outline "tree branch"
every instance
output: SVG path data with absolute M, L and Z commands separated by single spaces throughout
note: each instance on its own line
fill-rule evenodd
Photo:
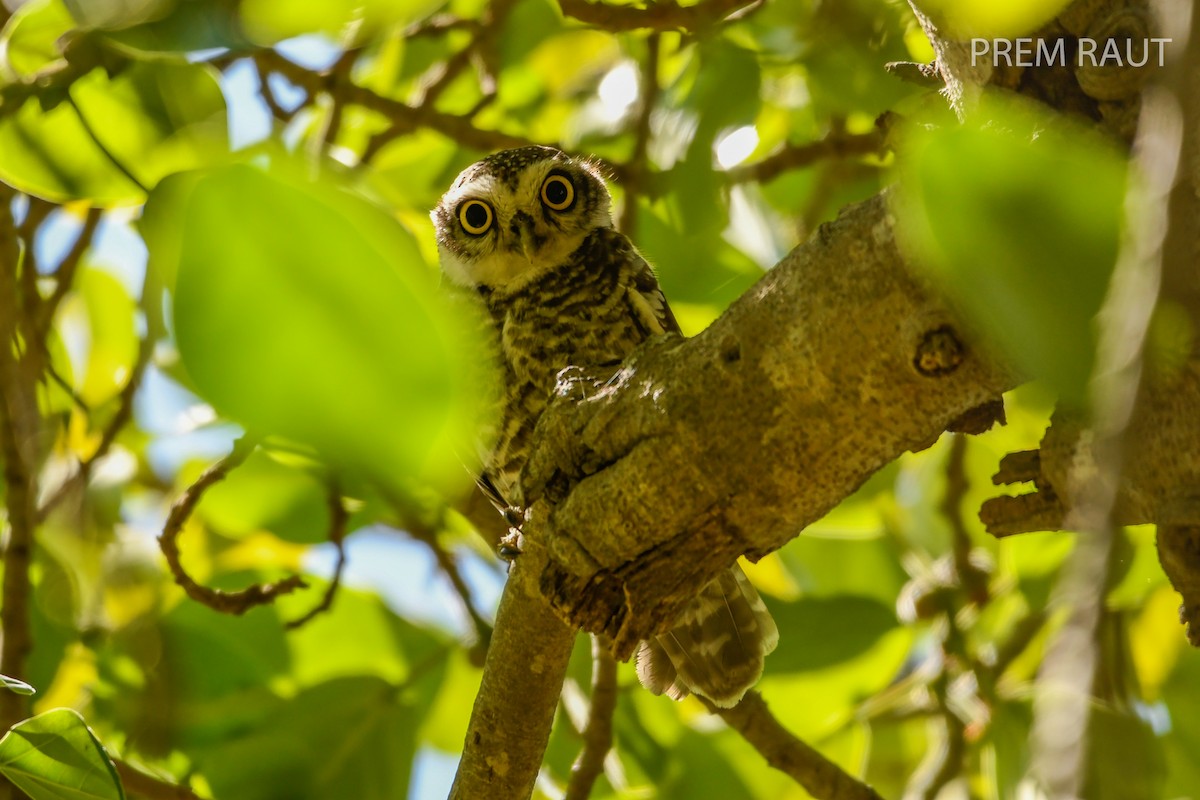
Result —
M 38 443 L 41 421 L 36 399 L 36 372 L 30 368 L 29 359 L 18 357 L 17 343 L 20 330 L 28 319 L 22 312 L 17 272 L 20 247 L 11 210 L 12 190 L 0 183 L 0 454 L 2 458 L 8 529 L 3 555 L 4 564 L 0 624 L 3 634 L 0 650 L 0 673 L 19 679 L 26 677 L 26 661 L 32 648 L 29 601 L 32 589 L 29 572 L 37 520 L 36 515 Z M 0 730 L 5 730 L 26 716 L 27 698 L 14 692 L 0 691 Z
M 118 398 L 118 404 L 113 416 L 103 430 L 97 447 L 90 455 L 80 461 L 76 470 L 45 499 L 37 510 L 38 521 L 44 521 L 52 510 L 76 489 L 85 487 L 94 465 L 109 452 L 117 437 L 132 418 L 134 401 L 146 368 L 153 353 L 154 343 L 148 338 L 143 338 L 139 343 L 139 349 L 129 377 Z
M 638 209 L 637 200 L 643 189 L 649 169 L 647 154 L 651 133 L 651 120 L 660 92 L 658 73 L 660 59 L 661 37 L 656 32 L 646 39 L 647 55 L 641 66 L 639 85 L 640 89 L 637 114 L 633 122 L 634 148 L 622 171 L 622 187 L 625 193 L 620 221 L 620 230 L 631 239 L 636 238 L 637 216 Z
M 39 311 L 37 326 L 40 336 L 44 337 L 53 322 L 54 316 L 61 302 L 72 287 L 77 270 L 83 256 L 90 244 L 103 214 L 103 209 L 94 207 L 89 209 L 85 217 L 81 230 L 67 253 L 54 272 L 55 285 L 51 294 L 44 302 Z
M 575 636 L 575 630 L 563 624 L 538 591 L 538 566 L 521 556 L 512 567 L 498 610 L 497 623 L 465 738 L 463 753 L 450 795 L 450 800 L 525 800 L 530 796 L 541 764 Z
M 331 608 L 341 582 L 346 559 L 344 542 L 349 516 L 336 481 L 330 480 L 327 493 L 327 506 L 330 514 L 329 539 L 336 547 L 337 555 L 334 572 L 320 603 L 302 616 L 287 623 L 284 628 L 291 630 L 301 627 L 320 614 L 327 611 Z
M 446 550 L 437 539 L 437 530 L 421 521 L 419 513 L 404 513 L 404 528 L 412 537 L 425 544 L 433 554 L 441 570 L 462 602 L 463 609 L 470 621 L 475 635 L 475 641 L 472 648 L 472 660 L 478 666 L 482 665 L 493 634 L 493 628 L 476 608 L 469 589 L 459 570 L 453 555 Z
M 870 786 L 856 779 L 784 728 L 771 713 L 758 691 L 750 690 L 737 705 L 727 709 L 717 708 L 703 698 L 699 698 L 711 711 L 721 716 L 729 726 L 737 731 L 761 754 L 770 766 L 789 775 L 814 797 L 823 800 L 883 800 Z
M 539 584 L 563 617 L 589 631 L 612 636 L 617 657 L 629 658 L 637 642 L 663 630 L 694 591 L 745 552 L 755 559 L 784 544 L 860 485 L 869 475 L 905 451 L 924 447 L 974 409 L 994 403 L 1016 378 L 969 345 L 953 315 L 905 268 L 896 249 L 884 195 L 851 208 L 787 257 L 702 334 L 688 341 L 663 336 L 646 344 L 609 381 L 562 377 L 554 400 L 539 424 L 525 482 L 531 506 L 524 532 L 528 551 L 544 550 L 547 566 Z
M 293 575 L 279 582 L 255 585 L 233 592 L 209 588 L 198 584 L 186 571 L 180 561 L 178 538 L 186 522 L 208 488 L 224 479 L 228 473 L 244 462 L 256 447 L 256 442 L 244 434 L 235 444 L 230 454 L 206 470 L 173 504 L 159 539 L 160 547 L 177 584 L 193 599 L 219 612 L 239 615 L 258 605 L 270 603 L 278 596 L 307 586 L 299 576 Z
M 563 800 L 586 800 L 590 795 L 596 779 L 602 774 L 606 757 L 612 746 L 613 738 L 612 720 L 617 701 L 617 664 L 610 651 L 610 645 L 602 637 L 592 636 L 593 673 L 590 705 L 587 721 L 582 731 L 583 747 L 572 766 L 569 780 Z
M 474 126 L 469 115 L 459 115 L 442 112 L 431 107 L 413 106 L 385 96 L 347 80 L 332 82 L 329 74 L 310 70 L 290 61 L 273 50 L 266 49 L 255 52 L 254 59 L 267 72 L 277 72 L 312 95 L 322 92 L 335 93 L 339 100 L 369 108 L 385 116 L 395 124 L 408 127 L 428 127 L 466 146 L 481 150 L 490 150 L 524 146 L 535 144 L 532 140 L 494 130 L 481 129 Z
M 787 144 L 777 152 L 758 162 L 736 167 L 727 171 L 724 176 L 731 183 L 755 182 L 760 183 L 769 182 L 786 171 L 808 166 L 826 158 L 837 158 L 880 153 L 884 147 L 884 138 L 879 130 L 858 134 L 849 134 L 839 130 L 818 141 L 799 145 Z

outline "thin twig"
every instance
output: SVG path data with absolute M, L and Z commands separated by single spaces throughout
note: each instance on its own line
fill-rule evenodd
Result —
M 328 487 L 327 502 L 330 516 L 329 539 L 336 547 L 337 557 L 334 572 L 320 603 L 301 617 L 287 623 L 285 627 L 289 630 L 297 629 L 331 608 L 342 578 L 346 557 L 344 542 L 349 515 L 336 482 L 331 480 Z
M 331 87 L 328 73 L 310 70 L 290 61 L 273 50 L 266 49 L 255 52 L 254 57 L 265 70 L 277 72 L 311 94 L 335 91 L 341 100 L 376 111 L 395 123 L 429 128 L 445 135 L 465 146 L 480 150 L 492 150 L 538 144 L 529 139 L 495 130 L 488 130 L 475 127 L 468 116 L 445 113 L 432 108 L 413 106 L 383 95 L 349 81 L 342 81 Z
M 42 304 L 38 312 L 37 327 L 39 338 L 44 337 L 53 322 L 54 316 L 59 306 L 71 288 L 83 255 L 90 245 L 103 213 L 101 208 L 90 208 L 87 213 L 81 229 L 71 247 L 54 272 L 55 286 L 52 292 Z
M 26 195 L 28 205 L 25 217 L 17 228 L 17 232 L 20 238 L 28 243 L 32 242 L 37 229 L 40 225 L 58 206 L 33 195 Z
M 638 112 L 633 124 L 634 145 L 633 150 L 623 172 L 623 186 L 625 194 L 620 223 L 620 228 L 627 237 L 636 238 L 637 216 L 637 200 L 644 187 L 644 182 L 648 173 L 647 154 L 651 133 L 651 118 L 660 93 L 658 76 L 661 42 L 661 36 L 655 32 L 646 39 L 647 55 L 641 65 L 639 101 Z
M 718 708 L 700 697 L 712 712 L 718 714 L 765 758 L 768 764 L 790 776 L 812 795 L 823 800 L 883 800 L 874 789 L 850 775 L 783 727 L 771 713 L 759 693 L 752 690 L 734 707 L 726 709 Z
M 259 81 L 259 89 L 260 95 L 272 116 L 285 124 L 291 122 L 300 108 L 304 107 L 305 101 L 290 110 L 283 108 L 270 84 L 269 73 L 257 59 L 251 59 Z
M 149 800 L 204 800 L 200 796 L 187 787 L 155 777 L 119 759 L 111 758 L 125 791 L 131 795 Z
M 186 522 L 208 488 L 224 479 L 232 470 L 244 463 L 258 444 L 248 435 L 243 435 L 235 444 L 231 453 L 205 471 L 172 505 L 159 542 L 175 581 L 194 600 L 222 613 L 239 615 L 256 606 L 273 602 L 276 597 L 307 586 L 300 576 L 294 575 L 276 583 L 258 584 L 233 592 L 209 588 L 198 584 L 181 565 L 178 538 Z
M 68 93 L 65 99 L 74 110 L 81 126 L 106 159 L 128 180 L 145 194 L 149 194 L 149 189 L 108 147 L 100 138 L 72 96 Z
M 140 341 L 138 352 L 129 377 L 118 397 L 117 409 L 101 433 L 101 438 L 95 450 L 87 457 L 80 461 L 75 471 L 42 503 L 37 512 L 38 520 L 43 521 L 54 508 L 79 487 L 86 485 L 92 469 L 98 461 L 107 455 L 119 435 L 132 418 L 133 408 L 136 394 L 153 352 L 154 344 L 147 338 Z
M 964 519 L 962 508 L 969 486 L 965 465 L 967 438 L 962 434 L 951 434 L 950 450 L 945 468 L 946 476 L 946 487 L 940 510 L 950 526 L 953 535 L 952 548 L 956 574 L 959 584 L 973 603 L 982 606 L 989 601 L 988 575 L 971 561 L 972 544 Z
M 45 374 L 69 396 L 73 404 L 81 411 L 86 414 L 91 414 L 91 409 L 89 405 L 75 389 L 59 372 L 48 359 L 44 366 Z
M 475 637 L 475 641 L 483 650 L 491 640 L 493 628 L 475 607 L 470 590 L 463 578 L 453 555 L 446 550 L 437 539 L 437 530 L 421 521 L 419 514 L 407 513 L 404 517 L 403 526 L 410 535 L 430 548 L 441 570 L 446 576 L 455 592 L 459 596 L 464 610 L 471 622 Z
M 572 767 L 563 800 L 586 800 L 590 795 L 595 781 L 603 771 L 606 757 L 612 746 L 613 736 L 613 717 L 617 700 L 617 664 L 610 651 L 611 643 L 606 637 L 592 636 L 593 670 L 591 700 L 587 722 L 582 732 L 583 746 Z
M 359 49 L 349 49 L 343 53 L 329 69 L 329 74 L 331 81 L 331 88 L 329 95 L 331 105 L 329 113 L 317 144 L 318 150 L 323 150 L 327 147 L 335 144 L 342 125 L 345 106 L 337 90 L 338 85 L 343 82 L 348 82 L 355 63 L 361 52 Z
M 402 36 L 405 40 L 419 37 L 441 35 L 454 30 L 465 29 L 475 31 L 481 24 L 476 20 L 461 18 L 448 14 L 439 14 L 412 25 L 403 32 Z
M 758 162 L 733 168 L 724 173 L 730 183 L 756 182 L 765 183 L 790 170 L 808 166 L 818 161 L 829 158 L 843 158 L 880 152 L 884 145 L 882 134 L 877 129 L 867 133 L 851 134 L 839 131 L 818 141 L 802 145 L 787 144 L 779 151 Z
M 760 0 L 703 0 L 695 5 L 683 6 L 674 0 L 661 0 L 644 7 L 615 5 L 587 0 L 559 0 L 559 5 L 564 15 L 612 32 L 626 31 L 647 28 L 659 31 L 675 30 L 697 32 L 713 28 L 738 12 L 757 4 Z

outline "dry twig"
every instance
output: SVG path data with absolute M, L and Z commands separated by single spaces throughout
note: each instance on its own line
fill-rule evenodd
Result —
M 701 698 L 711 711 L 719 715 L 764 757 L 771 766 L 789 775 L 815 797 L 824 800 L 883 800 L 872 788 L 856 779 L 784 728 L 772 714 L 758 692 L 750 690 L 736 706 L 721 710 Z
M 349 514 L 343 501 L 337 483 L 331 480 L 328 487 L 327 502 L 330 518 L 329 540 L 336 546 L 337 558 L 333 575 L 320 603 L 302 616 L 287 623 L 285 627 L 290 630 L 299 628 L 320 614 L 330 609 L 340 584 L 346 559 L 344 540 L 349 518 Z
M 586 800 L 590 795 L 595 781 L 603 771 L 606 757 L 612 746 L 613 738 L 612 720 L 617 700 L 617 664 L 610 651 L 611 644 L 604 637 L 592 636 L 593 671 L 591 699 L 587 721 L 582 731 L 583 747 L 572 766 L 569 780 L 563 800 Z
M 173 504 L 159 539 L 160 545 L 176 583 L 194 600 L 223 613 L 239 615 L 256 606 L 273 602 L 276 597 L 307 586 L 299 576 L 293 575 L 279 582 L 253 585 L 244 589 L 231 592 L 202 586 L 191 577 L 181 564 L 178 538 L 186 522 L 207 489 L 224 479 L 231 471 L 244 462 L 256 447 L 256 441 L 244 434 L 235 444 L 230 454 L 206 470 Z

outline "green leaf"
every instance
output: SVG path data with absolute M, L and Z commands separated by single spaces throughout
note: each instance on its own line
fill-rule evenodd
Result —
M 952 39 L 964 40 L 976 37 L 1003 38 L 1015 38 L 1035 31 L 1057 16 L 1072 0 L 1010 0 L 1004 3 L 996 3 L 989 0 L 926 0 L 920 8 Z
M 441 673 L 433 672 L 416 688 L 406 691 L 376 677 L 359 676 L 331 680 L 301 692 L 262 725 L 201 753 L 196 761 L 212 788 L 213 795 L 224 800 L 273 800 L 284 797 L 296 800 L 335 798 L 360 798 L 364 800 L 404 800 L 408 795 L 410 775 L 416 748 L 416 731 L 429 705 L 424 700 L 434 694 Z
M 62 60 L 62 52 L 58 44 L 60 37 L 75 27 L 73 19 L 60 0 L 34 0 L 23 5 L 15 12 L 0 34 L 0 52 L 4 53 L 8 68 L 18 77 L 26 77 L 54 62 Z
M 388 26 L 402 26 L 422 18 L 443 4 L 438 0 L 332 0 L 317 3 L 310 0 L 241 0 L 240 13 L 243 25 L 250 39 L 262 44 L 269 44 L 303 34 L 324 33 L 345 43 L 360 42 Z
M 102 5 L 92 0 L 67 0 L 72 12 L 83 26 L 103 29 L 107 39 L 117 45 L 140 53 L 161 54 L 180 53 L 222 47 L 242 49 L 249 43 L 241 32 L 238 16 L 238 0 L 158 0 L 151 4 L 156 7 L 148 14 L 145 4 L 111 3 L 105 11 L 110 12 L 102 18 L 94 19 L 96 7 Z
M 328 531 L 329 519 L 325 487 L 315 477 L 294 465 L 288 465 L 260 450 L 251 455 L 245 463 L 205 494 L 196 512 L 214 529 L 231 537 L 243 536 L 266 529 L 289 542 L 313 543 L 325 540 Z
M 805 597 L 789 603 L 768 603 L 780 630 L 786 632 L 786 636 L 805 643 L 803 647 L 780 648 L 766 660 L 765 671 L 770 674 L 816 670 L 846 661 L 868 650 L 886 633 L 899 625 L 892 607 L 872 598 L 846 595 L 831 597 Z
M 1088 131 L 1040 113 L 1026 105 L 994 98 L 982 104 L 969 122 L 913 132 L 902 152 L 900 191 L 895 206 L 902 233 L 918 264 L 927 269 L 1012 362 L 1030 377 L 1042 379 L 1058 391 L 1061 399 L 1077 407 L 1084 403 L 1095 350 L 1094 318 L 1106 295 L 1117 252 L 1126 177 L 1126 159 L 1110 144 Z
M 468 308 L 455 306 L 439 291 L 411 236 L 381 209 L 333 187 L 235 165 L 202 177 L 169 219 L 183 228 L 174 316 L 181 358 L 197 388 L 218 410 L 255 432 L 276 434 L 309 444 L 335 465 L 385 481 L 422 480 L 448 489 L 470 477 L 462 462 L 472 454 L 485 393 L 487 357 L 474 337 L 483 327 L 471 321 Z
M 31 97 L 18 108 L 0 117 L 0 179 L 23 191 L 57 202 L 83 200 L 102 205 L 138 203 L 145 199 L 144 188 L 152 187 L 167 174 L 209 163 L 224 154 L 226 135 L 225 103 L 212 71 L 203 65 L 143 62 L 132 64 L 110 79 L 102 69 L 95 69 L 73 83 L 65 100 L 45 109 L 37 97 Z
M 1119 712 L 1103 707 L 1093 707 L 1088 724 L 1087 759 L 1084 786 L 1080 796 L 1100 800 L 1155 800 L 1162 797 L 1166 776 L 1166 761 L 1162 742 L 1147 723 L 1130 712 Z
M 33 800 L 124 800 L 125 795 L 113 765 L 103 747 L 78 713 L 71 709 L 62 708 L 49 711 L 19 723 L 11 728 L 0 741 L 0 772 Z
M 399 617 L 375 594 L 357 591 L 342 585 L 338 590 L 332 607 L 298 629 L 289 631 L 286 640 L 291 662 L 289 677 L 301 687 L 313 686 L 330 679 L 354 675 L 374 675 L 392 682 L 408 680 L 425 665 L 437 661 L 439 651 L 446 653 L 443 662 L 449 659 L 448 645 L 434 634 Z M 325 581 L 308 578 L 310 589 L 279 599 L 280 613 L 285 619 L 295 619 L 310 610 L 328 587 Z M 457 694 L 453 699 L 456 704 L 462 704 L 463 698 L 475 696 L 472 692 Z M 479 671 L 473 670 L 476 689 L 479 681 Z M 455 733 L 461 746 L 462 728 Z
M 0 674 L 0 689 L 8 690 L 21 695 L 32 695 L 37 691 L 34 687 L 20 680 L 6 675 Z
M 94 268 L 80 270 L 75 288 L 81 295 L 86 307 L 89 331 L 89 344 L 86 370 L 81 385 L 77 387 L 80 395 L 90 406 L 95 407 L 116 395 L 124 386 L 133 367 L 138 345 L 135 329 L 135 304 L 122 283 L 106 271 Z

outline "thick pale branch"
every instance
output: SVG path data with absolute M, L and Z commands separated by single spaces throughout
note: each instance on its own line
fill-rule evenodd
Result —
M 694 339 L 662 338 L 642 349 L 609 380 L 598 383 L 560 375 L 560 393 L 539 426 L 538 443 L 525 480 L 532 503 L 525 531 L 530 550 L 545 549 L 549 563 L 541 577 L 542 589 L 567 620 L 587 630 L 612 636 L 616 655 L 627 659 L 638 641 L 664 628 L 693 591 L 744 553 L 755 559 L 781 546 L 847 496 L 871 474 L 907 450 L 924 448 L 974 409 L 994 404 L 1015 379 L 968 344 L 953 316 L 901 262 L 883 195 L 851 208 L 791 254 L 704 333 Z
M 536 564 L 521 558 L 513 565 L 498 611 L 496 628 L 488 652 L 481 686 L 475 700 L 450 800 L 473 800 L 486 797 L 495 800 L 523 800 L 530 796 L 541 764 L 576 632 L 562 623 L 538 593 Z

